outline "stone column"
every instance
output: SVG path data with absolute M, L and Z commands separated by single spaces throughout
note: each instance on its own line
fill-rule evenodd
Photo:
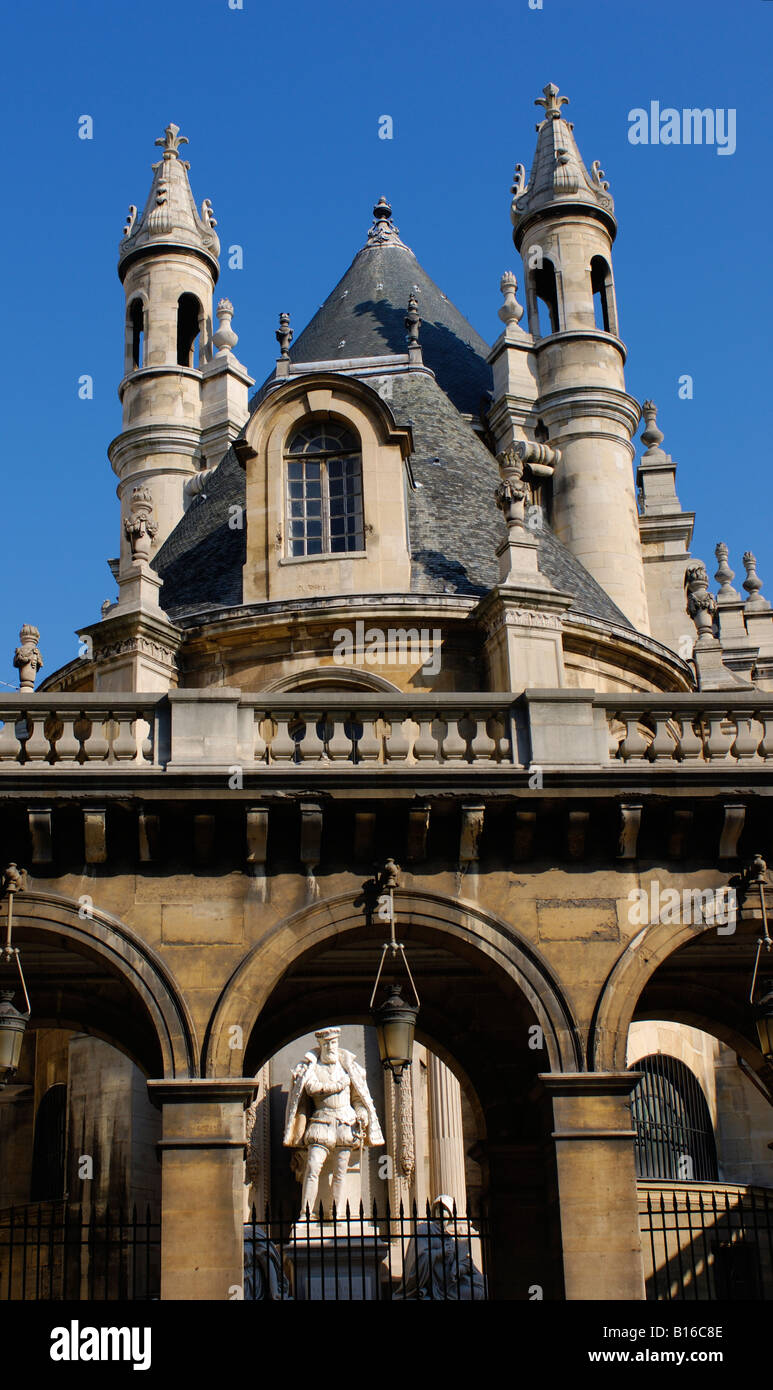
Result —
M 256 1081 L 248 1078 L 152 1080 L 147 1083 L 152 1100 L 162 1108 L 162 1125 L 161 1294 L 163 1300 L 226 1300 L 237 1297 L 243 1286 L 243 1191 L 245 1140 L 244 1111 L 255 1093 Z
M 429 1051 L 429 1092 L 431 1200 L 441 1194 L 446 1194 L 455 1200 L 458 1212 L 465 1213 L 467 1208 L 466 1195 L 465 1163 L 460 1086 L 455 1076 L 436 1055 Z
M 547 1074 L 539 1078 L 551 1108 L 556 1171 L 555 1182 L 566 1300 L 641 1300 L 645 1298 L 634 1153 L 634 1136 L 629 1099 L 640 1075 L 634 1072 L 612 1073 Z

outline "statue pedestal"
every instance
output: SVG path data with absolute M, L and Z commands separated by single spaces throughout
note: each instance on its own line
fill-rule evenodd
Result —
M 384 1274 L 383 1262 L 389 1248 L 371 1221 L 353 1217 L 348 1220 L 340 1218 L 334 1223 L 299 1220 L 292 1228 L 284 1253 L 285 1270 L 291 1280 L 294 1299 L 301 1301 L 376 1301 L 381 1297 Z

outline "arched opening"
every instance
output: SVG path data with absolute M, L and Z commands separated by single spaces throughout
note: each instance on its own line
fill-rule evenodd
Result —
M 427 1055 L 441 1060 L 457 1080 L 469 1107 L 463 1133 L 466 1188 L 488 1219 L 491 1239 L 490 1287 L 495 1298 L 527 1299 L 534 1283 L 540 1284 L 547 1297 L 560 1297 L 563 1285 L 558 1242 L 553 1231 L 555 1182 L 547 1114 L 536 1098 L 538 1072 L 560 1068 L 560 1054 L 574 1055 L 571 1029 L 543 967 L 513 940 L 495 945 L 496 932 L 471 913 L 432 895 L 396 893 L 400 939 L 404 940 L 421 1000 L 416 1039 Z M 261 944 L 242 965 L 218 1004 L 208 1047 L 208 1072 L 229 1061 L 226 1030 L 239 1011 L 244 1020 L 244 1073 L 255 1075 L 298 1038 L 329 1025 L 363 1027 L 370 1022 L 368 1006 L 380 952 L 380 933 L 375 921 L 363 924 L 363 898 L 319 904 L 278 927 L 275 940 Z M 279 1149 L 273 1162 L 286 1164 L 285 1191 L 293 1191 L 288 1151 Z M 385 1178 L 376 1177 L 377 1196 L 385 1196 Z M 383 1081 L 377 1068 L 372 1078 L 374 1094 Z M 278 959 L 288 962 L 280 976 L 273 965 Z M 511 969 L 504 964 L 507 952 L 512 956 Z
M 540 339 L 559 331 L 558 291 L 555 267 L 549 258 L 543 258 L 542 263 L 533 270 L 533 283 Z
M 131 369 L 140 369 L 144 364 L 145 311 L 143 302 L 141 298 L 137 297 L 131 301 L 129 308 L 129 330 L 131 343 L 130 348 L 130 363 Z
M 748 991 L 759 923 L 743 914 L 729 934 L 709 925 L 698 932 L 686 922 L 655 922 L 626 949 L 609 976 L 599 1010 L 593 1055 L 597 1069 L 625 1062 L 638 1071 L 638 1058 L 654 1080 L 645 1081 L 659 1129 L 654 1138 L 660 1146 L 647 1171 L 639 1175 L 639 1211 L 647 1297 L 655 1300 L 773 1297 L 773 1272 L 766 1254 L 773 1236 L 773 1165 L 768 1147 L 773 1129 L 771 1072 L 756 1044 Z M 697 1079 L 710 1113 L 716 1148 L 716 1170 L 713 1178 L 710 1146 L 701 1161 L 699 1137 L 689 1129 L 706 1131 L 706 1118 L 685 1068 Z M 639 1121 L 645 1119 L 640 1088 Z
M 718 1177 L 716 1147 L 711 1116 L 706 1098 L 695 1073 L 678 1058 L 666 1053 L 656 1053 L 639 1059 L 631 1069 L 642 1073 L 642 1078 L 631 1098 L 632 1111 L 636 1134 L 635 1156 L 638 1177 L 687 1181 L 716 1181 Z
M 16 903 L 14 942 L 21 950 L 32 1015 L 24 1035 L 19 1070 L 0 1095 L 0 1298 L 56 1298 L 93 1297 L 158 1297 L 160 1248 L 160 1170 L 157 1155 L 161 1114 L 148 1097 L 147 1077 L 191 1075 L 196 1051 L 189 1020 L 167 972 L 152 951 L 117 919 L 95 911 L 81 918 L 78 903 L 28 890 Z M 68 1260 L 50 1255 L 67 1245 Z
M 183 367 L 199 367 L 200 336 L 202 309 L 197 297 L 189 293 L 183 293 L 178 300 L 177 329 L 177 363 Z
M 607 261 L 601 256 L 594 256 L 591 261 L 590 269 L 594 311 L 594 320 L 596 328 L 608 332 L 616 332 L 616 327 L 611 269 Z
M 65 1194 L 67 1108 L 68 1089 L 66 1083 L 60 1082 L 49 1087 L 38 1105 L 34 1123 L 34 1135 L 30 1182 L 30 1201 L 35 1202 L 61 1198 Z

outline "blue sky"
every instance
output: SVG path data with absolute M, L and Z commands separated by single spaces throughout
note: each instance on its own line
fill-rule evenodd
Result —
M 658 402 L 665 447 L 679 462 L 677 485 L 682 505 L 698 513 L 693 549 L 714 571 L 714 543 L 724 538 L 740 586 L 743 549 L 754 549 L 765 590 L 773 599 L 769 449 L 771 152 L 769 148 L 773 0 L 647 0 L 544 0 L 537 10 L 526 0 L 392 0 L 382 5 L 303 0 L 283 6 L 225 0 L 33 1 L 5 8 L 0 24 L 3 218 L 6 329 L 2 337 L 2 466 L 6 482 L 0 549 L 3 623 L 0 632 L 0 679 L 16 687 L 11 657 L 22 621 L 39 625 L 46 673 L 78 654 L 74 628 L 97 620 L 102 599 L 116 595 L 105 559 L 117 553 L 118 509 L 106 448 L 122 423 L 116 389 L 122 370 L 124 301 L 116 270 L 117 247 L 128 204 L 146 201 L 157 135 L 173 120 L 188 137 L 194 195 L 212 199 L 222 244 L 244 247 L 244 269 L 223 269 L 218 289 L 234 301 L 239 356 L 259 382 L 274 363 L 276 314 L 289 308 L 297 334 L 332 288 L 363 241 L 379 194 L 389 196 L 400 232 L 429 273 L 489 342 L 497 336 L 501 271 L 521 268 L 510 238 L 509 187 L 515 161 L 531 164 L 538 113 L 532 102 L 548 79 L 560 84 L 585 162 L 602 161 L 620 222 L 613 262 L 622 334 L 629 348 L 628 389 Z M 737 151 L 724 157 L 712 146 L 629 144 L 629 112 L 656 100 L 665 106 L 737 111 Z M 77 381 L 84 372 L 94 376 L 94 400 L 78 400 Z M 678 399 L 678 378 L 693 376 L 693 400 Z M 379 116 L 392 115 L 394 139 L 379 139 Z M 94 139 L 78 139 L 78 119 L 93 117 Z

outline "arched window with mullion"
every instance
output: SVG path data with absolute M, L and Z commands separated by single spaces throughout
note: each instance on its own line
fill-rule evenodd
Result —
M 288 557 L 321 556 L 364 550 L 361 452 L 359 440 L 353 431 L 338 422 L 316 421 L 297 429 L 288 442 L 285 463 L 286 552 Z

